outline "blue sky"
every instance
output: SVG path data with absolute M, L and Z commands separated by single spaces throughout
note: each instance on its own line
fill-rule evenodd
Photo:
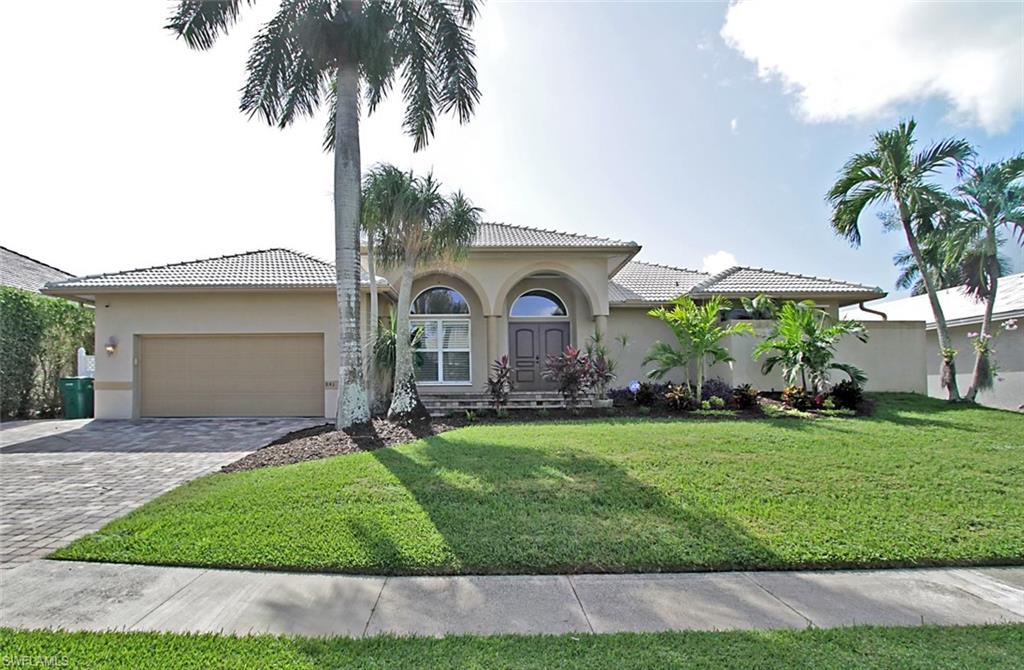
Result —
M 401 105 L 392 100 L 362 125 L 364 165 L 384 160 L 419 170 L 432 169 L 447 186 L 464 189 L 491 220 L 634 240 L 643 245 L 642 260 L 699 269 L 729 253 L 741 264 L 838 277 L 893 289 L 892 254 L 904 245 L 872 217 L 864 219 L 864 244 L 855 250 L 831 233 L 824 194 L 846 157 L 868 147 L 872 132 L 913 114 L 923 141 L 960 134 L 978 145 L 983 159 L 995 160 L 1024 150 L 1024 4 L 919 4 L 891 10 L 891 3 L 816 4 L 799 11 L 707 3 L 494 3 L 485 4 L 477 32 L 482 103 L 468 127 L 442 120 L 431 147 L 415 156 L 400 129 Z M 245 119 L 236 109 L 248 42 L 272 7 L 258 5 L 229 38 L 207 53 L 192 53 L 161 29 L 167 6 L 123 0 L 104 3 L 68 3 L 58 13 L 40 3 L 20 3 L 8 24 L 21 27 L 0 46 L 5 62 L 34 61 L 13 73 L 7 89 L 19 91 L 20 106 L 0 110 L 4 147 L 3 244 L 74 272 L 99 272 L 275 246 L 290 247 L 329 259 L 332 253 L 331 164 L 319 150 L 321 117 L 282 132 Z M 884 81 L 864 80 L 863 68 L 887 73 Z M 1011 257 L 1024 270 L 1020 252 Z

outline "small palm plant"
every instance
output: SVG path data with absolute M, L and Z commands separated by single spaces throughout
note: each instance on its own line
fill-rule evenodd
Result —
M 648 375 L 655 379 L 661 379 L 674 369 L 680 367 L 687 371 L 690 361 L 696 361 L 696 389 L 702 389 L 706 363 L 728 362 L 734 360 L 721 342 L 725 337 L 754 335 L 754 328 L 748 323 L 724 324 L 720 317 L 721 313 L 731 308 L 731 303 L 717 295 L 699 305 L 685 295 L 675 301 L 671 309 L 661 307 L 648 312 L 649 316 L 659 319 L 668 326 L 676 337 L 678 348 L 660 341 L 653 344 L 642 364 L 653 362 L 657 365 Z
M 838 370 L 845 372 L 857 385 L 864 385 L 867 376 L 858 368 L 849 364 L 834 362 L 836 346 L 843 336 L 852 335 L 865 343 L 868 338 L 867 332 L 859 322 L 848 320 L 831 321 L 829 315 L 809 301 L 799 303 L 791 302 L 784 303 L 777 315 L 775 327 L 768 337 L 753 349 L 753 358 L 758 359 L 764 357 L 761 370 L 763 374 L 770 374 L 776 366 L 780 367 L 786 384 L 795 385 L 799 381 L 803 390 L 824 391 L 830 380 L 829 371 Z

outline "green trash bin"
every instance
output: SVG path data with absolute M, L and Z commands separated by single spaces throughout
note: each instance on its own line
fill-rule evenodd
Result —
M 64 416 L 67 419 L 90 418 L 94 416 L 94 396 L 93 377 L 68 377 L 61 378 L 59 383 L 63 398 Z

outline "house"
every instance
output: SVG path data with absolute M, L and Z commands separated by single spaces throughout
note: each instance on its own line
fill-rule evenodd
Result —
M 37 293 L 49 282 L 58 282 L 74 277 L 69 273 L 0 245 L 0 286 L 7 286 Z
M 96 412 L 98 417 L 185 416 L 332 415 L 337 396 L 338 366 L 334 265 L 287 249 L 270 249 L 196 261 L 70 279 L 48 285 L 45 293 L 95 301 L 97 328 Z M 653 341 L 672 338 L 668 328 L 645 313 L 685 293 L 699 299 L 718 294 L 735 298 L 766 293 L 778 298 L 813 299 L 835 316 L 842 307 L 883 296 L 881 289 L 842 281 L 740 266 L 714 275 L 634 260 L 641 248 L 633 242 L 501 224 L 483 224 L 469 253 L 457 263 L 423 268 L 414 279 L 412 319 L 424 332 L 418 378 L 422 396 L 483 393 L 491 360 L 508 353 L 516 370 L 517 391 L 546 391 L 552 387 L 540 375 L 544 358 L 569 344 L 582 345 L 594 331 L 630 336 L 626 348 L 611 344 L 621 383 L 644 378 L 642 359 Z M 923 323 L 889 323 L 878 325 L 880 345 L 859 348 L 857 364 L 867 367 L 875 389 L 924 391 L 923 332 Z M 756 364 L 737 355 L 737 365 L 712 371 L 730 383 L 753 381 L 765 388 L 782 386 L 780 380 L 761 377 Z M 398 272 L 374 278 L 382 297 L 382 314 L 395 303 Z M 870 351 L 880 351 L 894 360 L 870 359 Z M 735 343 L 747 358 L 753 343 Z M 366 337 L 367 301 L 363 300 L 362 324 Z M 363 276 L 362 291 L 369 291 L 369 279 Z
M 1002 325 L 1013 319 L 1024 320 L 1024 272 L 999 278 L 993 314 L 994 359 L 997 375 L 992 389 L 981 391 L 976 399 L 979 403 L 998 408 L 1017 410 L 1024 406 L 1024 328 L 1006 330 Z M 869 303 L 867 310 L 853 306 L 842 310 L 843 316 L 873 323 L 885 319 L 926 321 L 927 345 L 927 386 L 929 396 L 946 398 L 946 393 L 940 383 L 940 356 L 934 315 L 927 294 L 899 299 Z M 957 380 L 961 393 L 967 389 L 971 381 L 975 354 L 969 333 L 979 333 L 986 304 L 976 300 L 959 287 L 939 291 L 938 296 L 949 328 L 953 346 L 956 350 Z

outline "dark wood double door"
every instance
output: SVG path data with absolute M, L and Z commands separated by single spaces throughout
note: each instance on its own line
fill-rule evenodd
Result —
M 511 322 L 509 326 L 509 344 L 511 364 L 515 370 L 515 389 L 525 391 L 539 391 L 556 390 L 556 386 L 553 382 L 543 379 L 542 373 L 548 356 L 560 354 L 570 342 L 569 338 L 570 332 L 568 322 Z

